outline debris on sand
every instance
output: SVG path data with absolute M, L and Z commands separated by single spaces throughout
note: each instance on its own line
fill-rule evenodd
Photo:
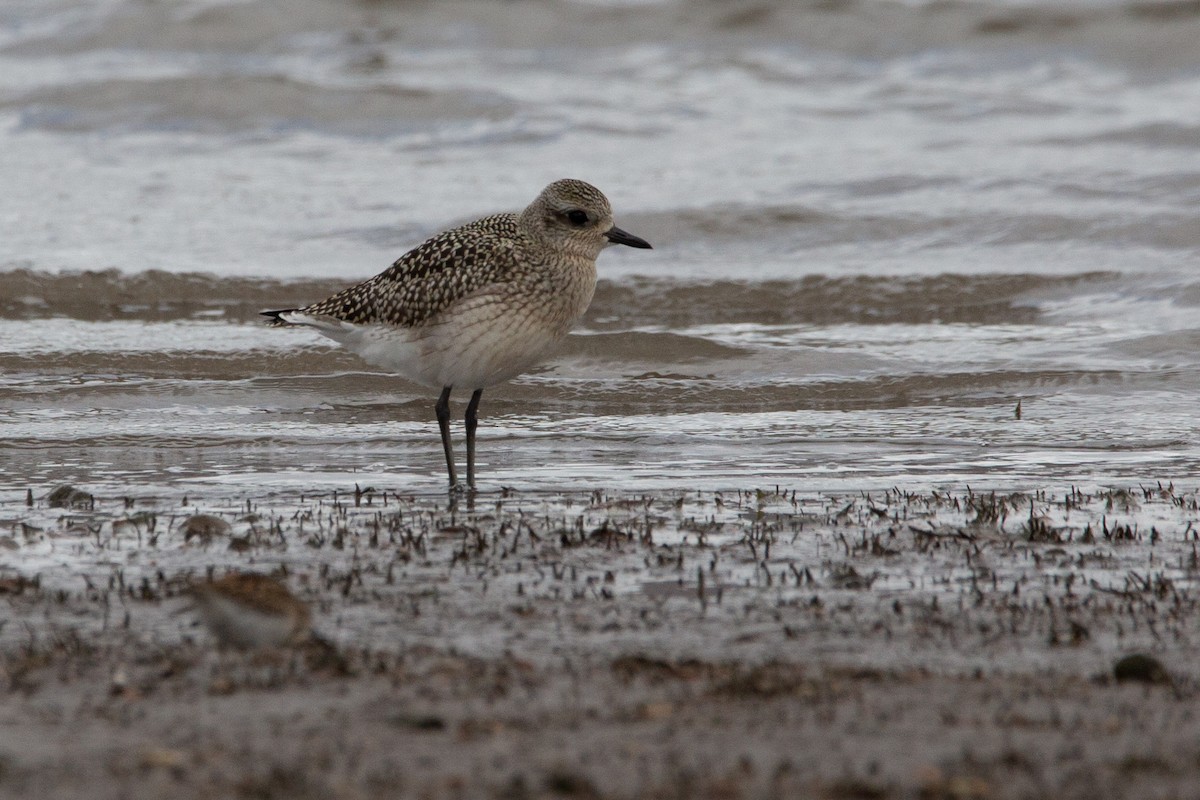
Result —
M 92 495 L 68 484 L 64 484 L 56 488 L 47 495 L 46 500 L 50 508 L 79 509 L 93 509 L 95 500 Z
M 1172 680 L 1169 674 L 1161 662 L 1156 658 L 1147 654 L 1136 653 L 1122 657 L 1115 662 L 1113 672 L 1115 679 L 1119 682 L 1138 682 L 1150 684 L 1171 684 Z
M 182 522 L 179 529 L 183 535 L 185 543 L 196 540 L 203 545 L 210 544 L 214 539 L 230 537 L 232 533 L 232 527 L 228 521 L 214 515 L 200 513 L 189 516 Z

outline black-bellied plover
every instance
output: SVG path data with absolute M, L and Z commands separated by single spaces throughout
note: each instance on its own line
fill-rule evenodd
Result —
M 523 212 L 489 216 L 439 234 L 399 258 L 387 271 L 324 300 L 303 308 L 263 312 L 280 324 L 306 325 L 344 345 L 368 362 L 442 392 L 435 406 L 451 488 L 458 486 L 450 436 L 449 397 L 455 387 L 474 390 L 466 410 L 467 488 L 475 486 L 475 439 L 478 407 L 483 389 L 507 380 L 535 366 L 550 344 L 563 337 L 588 308 L 596 285 L 595 259 L 611 243 L 650 249 L 648 242 L 615 226 L 609 202 L 598 189 L 580 180 L 564 179 L 550 184 Z

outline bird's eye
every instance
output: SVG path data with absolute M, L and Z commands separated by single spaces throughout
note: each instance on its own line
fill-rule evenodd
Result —
M 568 220 L 574 225 L 579 226 L 585 225 L 589 219 L 587 213 L 582 210 L 576 209 L 568 212 L 567 215 Z

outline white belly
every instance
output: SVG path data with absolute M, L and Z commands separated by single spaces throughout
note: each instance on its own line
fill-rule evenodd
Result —
M 323 334 L 337 341 L 369 363 L 431 388 L 453 386 L 468 389 L 482 389 L 510 379 L 536 365 L 550 345 L 559 337 L 539 317 L 487 296 L 468 299 L 426 325 L 414 328 L 380 325 L 357 325 L 294 313 L 287 316 L 287 321 L 311 326 Z

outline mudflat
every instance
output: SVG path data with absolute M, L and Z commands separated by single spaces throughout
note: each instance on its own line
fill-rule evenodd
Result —
M 1200 721 L 1196 718 L 1198 494 L 1150 481 L 1127 489 L 1060 493 L 904 492 L 805 494 L 778 487 L 753 491 L 547 494 L 499 492 L 451 503 L 442 495 L 404 496 L 363 487 L 337 494 L 94 496 L 85 490 L 42 492 L 0 508 L 0 797 L 210 797 L 820 797 L 837 798 L 1182 797 L 1200 782 Z M 189 607 L 186 584 L 233 570 L 274 574 L 310 606 L 320 644 L 254 652 L 220 650 Z M 188 522 L 201 511 L 230 525 Z
M 0 176 L 19 191 L 0 192 L 0 798 L 312 797 L 1189 798 L 1200 795 L 1196 615 L 1200 254 L 1198 141 L 1200 6 L 1193 0 L 934 0 L 930 2 L 354 2 L 237 0 L 6 2 L 0 12 Z M 547 182 L 569 176 L 596 184 L 653 251 L 603 253 L 591 310 L 543 367 L 483 397 L 479 498 L 448 506 L 431 393 L 366 367 L 314 333 L 266 328 L 259 311 L 308 304 L 377 273 L 429 236 L 468 219 L 523 208 Z M 273 575 L 308 606 L 321 644 L 261 653 L 221 652 L 189 606 L 188 584 L 234 571 Z

